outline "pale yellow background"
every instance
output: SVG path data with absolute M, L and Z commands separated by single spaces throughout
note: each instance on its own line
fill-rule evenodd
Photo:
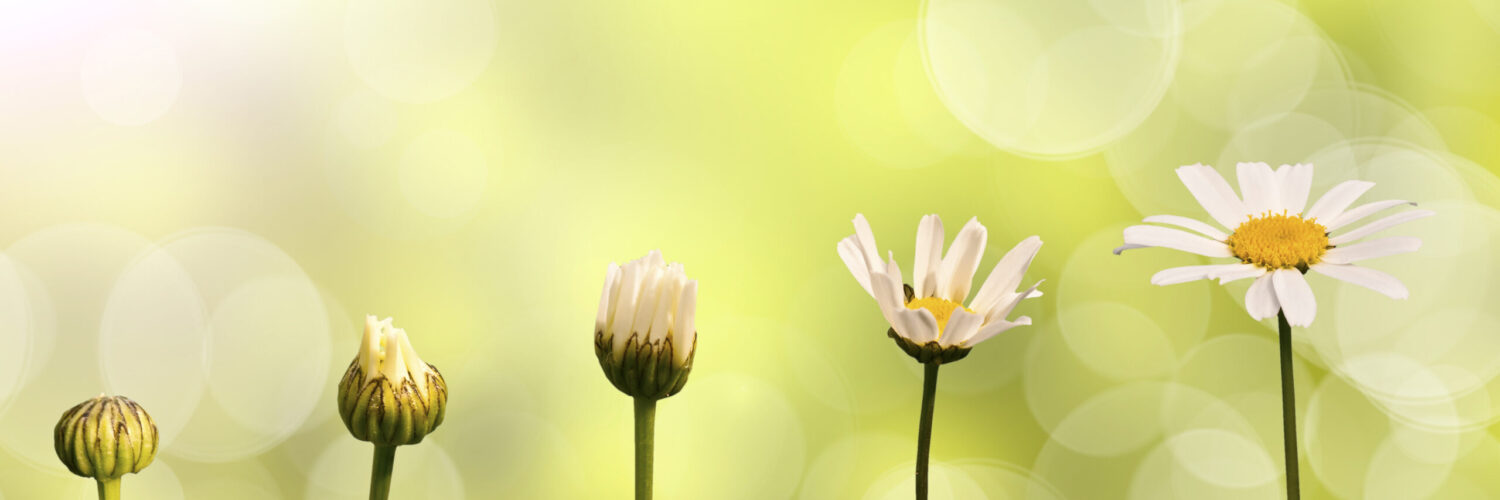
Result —
M 1037 323 L 1002 334 L 941 373 L 933 446 L 934 498 L 1279 499 L 1281 450 L 1274 324 L 1250 321 L 1241 304 L 1245 284 L 1149 286 L 1151 272 L 1203 259 L 1160 249 L 1110 256 L 1124 226 L 1156 212 L 1203 217 L 1171 169 L 1202 161 L 1231 174 L 1235 161 L 1316 162 L 1315 195 L 1347 177 L 1378 181 L 1368 199 L 1416 199 L 1439 215 L 1389 232 L 1424 237 L 1422 252 L 1371 262 L 1405 281 L 1413 296 L 1404 302 L 1314 276 L 1320 311 L 1313 327 L 1295 333 L 1304 498 L 1500 498 L 1499 290 L 1500 8 L 1491 0 L 758 1 L 109 1 L 70 0 L 0 4 L 0 430 L 0 498 L 89 498 L 93 484 L 69 475 L 51 452 L 51 425 L 67 407 L 102 392 L 127 394 L 153 412 L 163 436 L 157 463 L 124 481 L 126 499 L 365 498 L 371 447 L 346 435 L 331 394 L 354 351 L 364 313 L 392 317 L 451 386 L 448 419 L 428 441 L 397 453 L 395 498 L 628 498 L 631 479 L 630 401 L 607 384 L 590 349 L 591 324 L 606 266 L 659 248 L 701 282 L 697 366 L 684 392 L 659 405 L 656 482 L 659 499 L 909 498 L 921 370 L 889 341 L 877 309 L 833 251 L 857 211 L 870 218 L 882 246 L 908 267 L 918 217 L 941 213 L 952 233 L 972 215 L 990 228 L 983 273 L 1015 242 L 1035 233 L 1047 242 L 1029 273 L 1047 295 L 1020 308 Z

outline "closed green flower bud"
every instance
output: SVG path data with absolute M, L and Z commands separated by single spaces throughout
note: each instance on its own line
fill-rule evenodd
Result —
M 666 265 L 659 251 L 652 251 L 646 256 L 621 266 L 610 264 L 596 319 L 594 338 L 596 355 L 606 376 L 615 387 L 630 396 L 654 400 L 671 396 L 682 390 L 691 371 L 696 348 L 695 313 L 697 281 L 688 279 L 681 264 Z
M 54 429 L 54 445 L 58 457 L 72 473 L 104 482 L 115 481 L 127 473 L 139 472 L 151 463 L 157 451 L 158 435 L 155 423 L 142 407 L 133 401 L 122 396 L 106 397 L 102 395 L 73 407 L 65 412 Z
M 339 385 L 339 411 L 345 425 L 355 438 L 381 446 L 395 446 L 419 443 L 443 422 L 447 398 L 447 385 L 437 368 L 422 361 L 412 347 L 404 330 L 393 327 L 391 318 L 380 321 L 369 315 L 360 351 L 349 367 Z

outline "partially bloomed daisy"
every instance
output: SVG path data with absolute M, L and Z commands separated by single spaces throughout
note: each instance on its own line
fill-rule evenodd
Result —
M 1124 229 L 1124 246 L 1115 250 L 1116 255 L 1129 248 L 1165 247 L 1206 256 L 1238 259 L 1237 263 L 1188 266 L 1163 270 L 1151 277 L 1152 284 L 1167 285 L 1202 279 L 1218 279 L 1220 283 L 1255 278 L 1246 296 L 1247 312 L 1257 320 L 1271 317 L 1282 311 L 1291 326 L 1307 326 L 1316 315 L 1315 297 L 1304 275 L 1310 271 L 1359 285 L 1396 299 L 1405 299 L 1409 292 L 1399 280 L 1381 271 L 1353 265 L 1363 260 L 1415 251 L 1422 245 L 1418 238 L 1398 236 L 1361 240 L 1389 227 L 1435 214 L 1427 210 L 1402 211 L 1349 230 L 1351 225 L 1379 212 L 1403 205 L 1416 205 L 1405 200 L 1376 201 L 1348 208 L 1375 183 L 1353 179 L 1340 183 L 1306 208 L 1314 168 L 1309 164 L 1283 165 L 1273 171 L 1266 163 L 1238 163 L 1237 170 L 1240 195 L 1211 167 L 1199 164 L 1177 168 L 1176 173 L 1198 202 L 1223 229 L 1194 219 L 1173 215 L 1157 215 L 1145 218 L 1145 222 L 1179 227 L 1187 231 L 1156 225 L 1137 225 Z
M 941 220 L 936 214 L 922 217 L 917 233 L 914 264 L 910 286 L 905 284 L 902 271 L 892 255 L 882 261 L 870 226 L 862 214 L 854 217 L 855 234 L 845 238 L 837 244 L 838 253 L 861 286 L 875 299 L 903 349 L 921 362 L 950 362 L 962 358 L 970 348 L 1010 328 L 1031 323 L 1030 317 L 1022 316 L 1012 321 L 1006 319 L 1022 299 L 1041 295 L 1034 286 L 1022 292 L 1015 291 L 1043 242 L 1033 235 L 1019 243 L 998 262 L 967 306 L 963 305 L 972 287 L 972 281 L 986 247 L 987 231 L 974 217 L 965 224 L 945 254 L 942 249 L 945 234 Z
M 854 222 L 856 233 L 841 240 L 837 246 L 838 253 L 865 291 L 875 298 L 883 315 L 891 326 L 889 334 L 906 353 L 924 365 L 923 393 L 918 433 L 915 478 L 916 499 L 926 500 L 928 491 L 928 463 L 938 370 L 941 365 L 963 359 L 972 347 L 1010 328 L 1031 323 L 1030 317 L 1021 316 L 1012 321 L 1005 319 L 1023 299 L 1040 295 L 1036 290 L 1040 282 L 1021 292 L 1015 291 L 1043 242 L 1035 235 L 1023 240 L 1001 258 L 967 306 L 963 305 L 972 287 L 972 280 L 985 250 L 988 230 L 973 217 L 960 231 L 946 253 L 942 251 L 944 228 L 937 214 L 922 217 L 917 235 L 911 285 L 905 284 L 902 273 L 892 254 L 882 262 L 871 227 L 862 215 L 856 215 Z

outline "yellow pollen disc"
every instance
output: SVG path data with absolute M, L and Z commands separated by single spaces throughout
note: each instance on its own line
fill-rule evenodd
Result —
M 1268 269 L 1304 269 L 1319 262 L 1330 247 L 1326 229 L 1314 219 L 1304 219 L 1297 215 L 1277 214 L 1268 212 L 1260 216 L 1251 218 L 1236 228 L 1226 241 L 1233 255 L 1244 262 Z
M 955 309 L 961 309 L 967 312 L 973 313 L 974 311 L 963 306 L 959 303 L 936 297 L 927 297 L 914 300 L 906 304 L 906 308 L 914 310 L 919 309 L 925 309 L 932 313 L 936 321 L 938 328 L 940 337 L 952 315 Z

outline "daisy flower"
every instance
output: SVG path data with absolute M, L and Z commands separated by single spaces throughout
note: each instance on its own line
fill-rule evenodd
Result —
M 1285 477 L 1288 500 L 1300 499 L 1291 326 L 1308 326 L 1316 316 L 1315 297 L 1304 275 L 1310 271 L 1369 288 L 1398 300 L 1409 295 L 1402 282 L 1385 273 L 1353 264 L 1359 261 L 1414 251 L 1420 247 L 1421 241 L 1412 237 L 1387 237 L 1361 241 L 1368 236 L 1401 223 L 1434 215 L 1428 210 L 1406 210 L 1345 231 L 1351 225 L 1384 210 L 1413 203 L 1403 200 L 1376 201 L 1348 208 L 1375 183 L 1350 179 L 1337 185 L 1306 208 L 1314 169 L 1310 164 L 1284 165 L 1273 171 L 1266 163 L 1241 163 L 1236 166 L 1240 195 L 1211 167 L 1199 164 L 1177 168 L 1177 175 L 1200 204 L 1226 232 L 1210 224 L 1182 216 L 1158 215 L 1145 218 L 1145 222 L 1163 225 L 1137 225 L 1124 229 L 1124 245 L 1115 250 L 1116 255 L 1131 248 L 1165 247 L 1210 257 L 1235 258 L 1239 263 L 1186 266 L 1163 270 L 1150 278 L 1153 284 L 1166 285 L 1202 279 L 1218 279 L 1221 283 L 1254 278 L 1246 297 L 1247 312 L 1258 320 L 1278 315 Z
M 1239 196 L 1215 169 L 1200 163 L 1175 170 L 1185 186 L 1220 227 L 1191 218 L 1174 215 L 1156 215 L 1145 218 L 1144 222 L 1161 225 L 1137 225 L 1124 229 L 1124 245 L 1114 250 L 1116 254 L 1132 248 L 1164 247 L 1210 257 L 1233 258 L 1239 262 L 1169 268 L 1152 276 L 1152 284 L 1167 285 L 1203 279 L 1218 279 L 1221 284 L 1243 279 L 1255 279 L 1245 298 L 1248 314 L 1258 320 L 1284 313 L 1291 326 L 1308 326 L 1316 317 L 1316 300 L 1305 276 L 1309 271 L 1371 289 L 1395 299 L 1405 299 L 1409 292 L 1399 280 L 1383 272 L 1355 265 L 1359 261 L 1415 251 L 1422 245 L 1418 238 L 1397 236 L 1364 240 L 1369 236 L 1399 224 L 1434 215 L 1428 210 L 1401 211 L 1357 227 L 1353 224 L 1392 207 L 1416 204 L 1405 200 L 1385 200 L 1349 207 L 1375 183 L 1352 179 L 1338 184 L 1307 208 L 1314 168 L 1310 164 L 1284 165 L 1273 171 L 1266 163 L 1238 163 Z
M 885 261 L 881 261 L 874 234 L 862 213 L 854 218 L 855 234 L 845 238 L 837 244 L 838 253 L 856 280 L 876 301 L 898 342 L 912 356 L 912 348 L 946 352 L 951 357 L 1013 327 L 1032 324 L 1029 317 L 1021 316 L 1012 321 L 1005 319 L 1023 299 L 1042 295 L 1036 289 L 1040 282 L 1021 292 L 1015 291 L 1043 242 L 1036 235 L 1026 238 L 1009 251 L 995 266 L 967 306 L 962 305 L 971 290 L 973 279 L 986 246 L 987 229 L 972 217 L 960 231 L 946 253 L 941 250 L 945 235 L 941 219 L 936 215 L 925 215 L 919 224 L 910 286 L 904 284 L 902 271 L 891 253 Z M 955 361 L 939 355 L 940 362 Z

